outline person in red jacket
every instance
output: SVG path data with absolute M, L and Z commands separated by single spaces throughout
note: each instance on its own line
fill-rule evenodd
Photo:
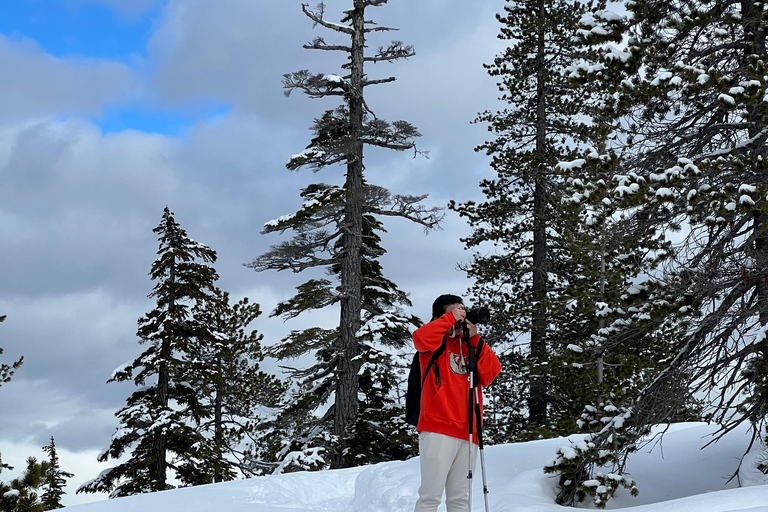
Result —
M 468 407 L 470 390 L 467 366 L 469 349 L 477 351 L 479 342 L 481 347 L 476 359 L 480 386 L 487 387 L 501 371 L 501 365 L 497 357 L 485 343 L 481 343 L 476 326 L 465 320 L 466 312 L 461 297 L 453 295 L 442 295 L 434 301 L 432 309 L 432 320 L 415 331 L 413 337 L 415 348 L 420 354 L 420 365 L 423 373 L 426 369 L 433 352 L 439 349 L 445 339 L 445 348 L 427 375 L 422 374 L 422 388 L 420 414 L 418 423 L 421 482 L 414 512 L 435 512 L 445 491 L 447 512 L 464 512 L 468 510 L 469 433 Z M 464 324 L 468 328 L 469 340 L 462 339 Z M 476 449 L 472 446 L 472 466 L 474 471 Z M 476 425 L 473 423 L 473 443 L 477 443 Z M 482 412 L 482 394 L 480 394 L 480 407 Z

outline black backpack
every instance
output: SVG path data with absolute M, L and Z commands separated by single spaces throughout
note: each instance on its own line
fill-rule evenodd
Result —
M 420 352 L 414 354 L 410 369 L 408 380 L 406 398 L 406 422 L 416 427 L 419 421 L 421 396 L 422 387 L 431 369 L 434 365 L 436 377 L 439 383 L 439 372 L 438 367 L 434 364 L 444 351 L 446 346 L 446 340 L 444 336 L 441 346 L 433 352 L 422 378 L 420 364 Z

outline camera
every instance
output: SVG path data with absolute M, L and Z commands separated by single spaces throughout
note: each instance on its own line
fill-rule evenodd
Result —
M 476 324 L 488 324 L 490 321 L 490 312 L 488 308 L 484 307 L 478 307 L 467 311 L 465 319 L 471 323 Z

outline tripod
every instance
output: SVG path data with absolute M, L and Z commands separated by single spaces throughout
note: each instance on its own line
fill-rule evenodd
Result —
M 469 346 L 468 363 L 469 385 L 468 427 L 469 435 L 469 443 L 468 482 L 469 486 L 468 499 L 468 512 L 472 511 L 473 457 L 473 419 L 476 419 L 476 429 L 478 437 L 478 445 L 480 454 L 485 510 L 485 512 L 489 512 L 488 493 L 484 455 L 484 447 L 482 431 L 482 417 L 480 407 L 480 388 L 475 350 L 469 343 L 469 334 L 468 329 L 465 325 L 464 330 L 464 338 Z

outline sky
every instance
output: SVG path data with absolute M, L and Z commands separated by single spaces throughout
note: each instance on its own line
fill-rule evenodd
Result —
M 117 426 L 114 416 L 132 390 L 131 384 L 105 384 L 114 369 L 140 354 L 135 322 L 154 305 L 147 297 L 153 285 L 147 275 L 159 245 L 154 232 L 166 204 L 190 236 L 218 251 L 219 286 L 237 298 L 247 296 L 267 313 L 312 275 L 253 271 L 243 266 L 283 238 L 259 234 L 265 222 L 291 212 L 300 205 L 299 189 L 315 181 L 342 184 L 343 167 L 289 173 L 284 164 L 308 145 L 312 120 L 337 103 L 282 93 L 282 74 L 303 69 L 341 75 L 339 56 L 300 47 L 317 36 L 341 42 L 336 35 L 316 27 L 302 14 L 299 0 L 15 0 L 0 2 L 0 315 L 8 315 L 0 329 L 1 362 L 9 363 L 24 355 L 24 363 L 10 383 L 0 387 L 0 451 L 3 461 L 20 468 L 28 456 L 44 457 L 41 448 L 54 435 L 65 470 L 74 473 L 66 505 L 105 497 L 74 495 L 72 490 L 107 467 L 95 461 Z M 370 18 L 401 31 L 370 38 L 372 47 L 397 39 L 415 46 L 416 56 L 406 61 L 368 67 L 371 78 L 398 77 L 395 83 L 368 88 L 367 102 L 380 118 L 411 121 L 421 132 L 418 149 L 429 152 L 429 159 L 406 153 L 369 151 L 366 160 L 367 180 L 399 194 L 429 194 L 428 206 L 480 199 L 479 180 L 492 176 L 487 157 L 473 150 L 489 136 L 484 126 L 470 123 L 481 110 L 502 108 L 495 83 L 481 67 L 502 50 L 495 13 L 503 10 L 504 0 L 391 0 L 387 6 L 369 9 Z M 442 230 L 425 235 L 420 227 L 400 219 L 386 220 L 384 268 L 387 276 L 412 295 L 415 315 L 428 318 L 432 299 L 443 293 L 463 294 L 471 283 L 456 266 L 470 257 L 459 239 L 470 231 L 464 221 L 448 210 Z M 338 312 L 324 310 L 287 323 L 264 314 L 252 324 L 270 345 L 297 327 L 336 325 Z M 327 18 L 337 22 L 350 0 L 327 0 Z M 3 472 L 0 479 L 9 480 L 15 473 Z
M 183 510 L 187 512 L 209 512 L 223 510 L 230 512 L 412 512 L 419 483 L 419 458 L 338 470 L 284 474 L 180 489 L 86 504 L 73 508 L 77 512 L 164 512 L 170 510 Z M 640 495 L 633 497 L 624 489 L 619 489 L 607 505 L 607 510 L 625 510 L 629 512 L 768 512 L 766 493 L 767 476 L 759 472 L 754 465 L 767 455 L 756 447 L 745 456 L 740 474 L 741 486 L 734 480 L 727 481 L 744 453 L 749 439 L 743 427 L 732 432 L 716 444 L 701 451 L 701 445 L 710 440 L 715 427 L 697 423 L 672 425 L 661 440 L 644 444 L 628 461 L 627 470 L 636 483 Z M 488 509 L 494 512 L 562 512 L 564 507 L 554 504 L 557 479 L 544 474 L 541 468 L 554 457 L 556 449 L 583 440 L 584 434 L 571 437 L 485 447 L 484 451 Z M 482 469 L 478 463 L 473 480 L 472 511 L 485 511 L 482 483 Z M 586 505 L 574 510 L 595 509 Z M 444 503 L 437 511 L 445 512 Z

